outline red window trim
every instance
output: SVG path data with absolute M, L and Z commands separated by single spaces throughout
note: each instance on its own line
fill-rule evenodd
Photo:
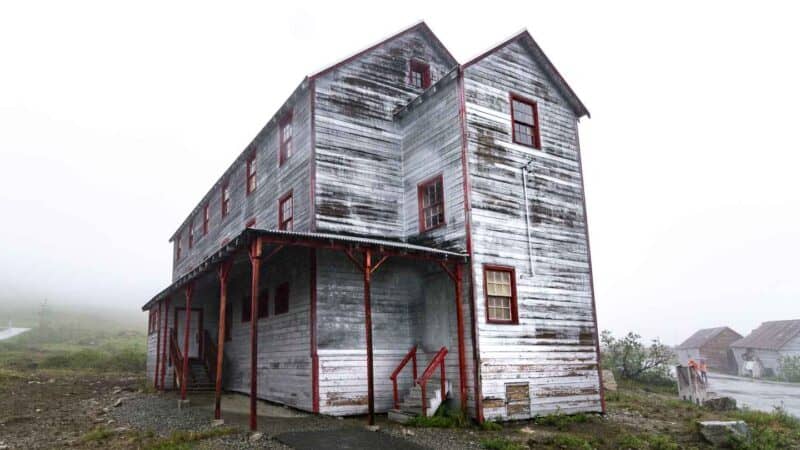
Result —
M 246 186 L 246 195 L 249 195 L 257 189 L 256 180 L 256 151 L 253 151 L 251 155 L 248 158 L 246 164 L 246 176 L 245 180 Z M 251 178 L 253 182 L 251 188 Z
M 242 307 L 241 316 L 241 322 L 243 323 L 250 322 L 252 318 L 250 314 L 251 314 L 251 310 L 250 295 L 247 295 L 242 298 L 241 303 Z
M 422 233 L 427 232 L 442 227 L 446 225 L 446 201 L 444 193 L 443 173 L 440 173 L 417 184 L 418 198 L 418 214 L 419 232 Z M 423 196 L 424 188 L 431 184 L 435 183 L 440 182 L 442 186 L 442 217 L 443 215 L 442 221 L 438 224 L 429 228 L 425 228 L 425 221 L 423 207 Z
M 515 267 L 487 264 L 483 264 L 483 286 L 485 314 L 487 323 L 494 324 L 508 324 L 515 325 L 519 323 L 518 314 L 517 293 Z M 487 283 L 487 278 L 486 273 L 488 271 L 502 271 L 510 273 L 511 291 L 511 303 L 510 307 L 511 311 L 511 320 L 506 320 L 490 319 L 489 315 L 489 311 Z
M 210 204 L 206 203 L 204 207 L 203 216 L 203 234 L 204 236 L 208 234 L 209 229 L 210 215 Z
M 188 237 L 188 249 L 192 249 L 194 245 L 194 236 L 193 223 L 193 219 L 189 222 Z
M 175 260 L 177 261 L 181 259 L 182 254 L 181 241 L 182 237 L 182 233 L 178 233 L 178 234 L 175 241 Z
M 277 316 L 281 314 L 285 314 L 289 312 L 290 292 L 290 287 L 289 282 L 285 282 L 278 285 L 276 289 L 275 298 L 274 305 L 275 303 L 275 308 L 274 315 Z M 278 310 L 279 300 L 283 300 L 281 293 L 285 290 L 285 310 Z
M 294 216 L 293 191 L 291 190 L 278 199 L 278 214 L 279 218 L 278 229 L 283 230 L 292 231 L 294 222 L 293 220 Z M 292 211 L 292 215 L 288 220 L 284 216 L 283 209 L 283 205 L 287 200 L 291 201 Z M 291 222 L 291 227 L 287 228 L 286 225 L 287 222 Z
M 516 144 L 532 148 L 541 149 L 540 130 L 540 125 L 537 102 L 533 100 L 514 93 L 509 93 L 509 105 L 511 117 L 511 122 L 512 142 Z M 533 132 L 533 145 L 528 144 L 517 141 L 515 127 L 515 123 L 513 103 L 514 100 L 528 105 L 532 107 L 534 121 Z
M 225 181 L 221 187 L 220 194 L 221 204 L 220 202 L 221 208 L 221 215 L 223 219 L 230 213 L 230 193 L 229 182 Z M 225 195 L 225 191 L 228 190 L 228 198 L 226 202 Z
M 431 83 L 431 78 L 430 65 L 423 61 L 416 59 L 410 59 L 409 64 L 408 83 L 415 87 L 413 80 L 413 74 L 417 72 L 422 74 L 422 84 L 421 89 L 426 89 L 430 87 Z
M 291 123 L 293 119 L 293 112 L 287 112 L 279 122 L 279 168 L 292 156 L 290 155 L 286 156 L 286 152 L 289 143 L 293 140 L 294 133 L 294 129 L 292 127 L 292 135 L 288 139 L 284 139 L 284 127 L 287 123 Z
M 254 227 L 256 223 L 256 219 L 254 218 L 252 218 L 248 220 L 245 225 L 245 228 L 250 228 Z

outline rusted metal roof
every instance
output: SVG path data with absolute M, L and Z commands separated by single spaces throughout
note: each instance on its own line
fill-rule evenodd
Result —
M 192 270 L 176 280 L 156 295 L 143 306 L 141 310 L 147 310 L 157 302 L 170 295 L 183 286 L 214 269 L 221 262 L 231 257 L 237 252 L 246 247 L 255 238 L 259 236 L 277 238 L 276 243 L 291 246 L 312 246 L 320 248 L 339 248 L 344 247 L 351 248 L 368 247 L 386 250 L 398 253 L 413 255 L 426 255 L 441 260 L 467 260 L 468 254 L 394 241 L 355 236 L 320 233 L 298 232 L 282 230 L 271 230 L 253 229 L 247 228 L 236 237 L 220 247 L 217 251 L 212 253 Z
M 800 333 L 800 320 L 784 320 L 782 321 L 775 321 L 765 322 L 745 337 L 731 344 L 732 347 L 761 349 L 768 350 L 779 350 Z
M 703 346 L 722 332 L 726 330 L 730 330 L 741 338 L 741 335 L 733 330 L 726 326 L 718 327 L 699 330 L 692 335 L 677 347 L 675 349 L 690 349 L 699 348 Z

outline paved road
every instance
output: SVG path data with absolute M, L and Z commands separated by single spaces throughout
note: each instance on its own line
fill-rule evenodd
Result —
M 783 383 L 755 380 L 748 378 L 725 375 L 713 373 L 709 373 L 709 389 L 721 395 L 731 397 L 737 400 L 738 406 L 746 406 L 753 409 L 765 411 L 772 411 L 775 406 L 782 406 L 791 414 L 800 417 L 800 383 Z

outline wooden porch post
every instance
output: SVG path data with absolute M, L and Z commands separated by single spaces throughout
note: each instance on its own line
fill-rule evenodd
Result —
M 374 425 L 374 397 L 373 354 L 372 324 L 371 311 L 371 274 L 372 270 L 371 255 L 371 250 L 366 248 L 364 256 L 364 298 L 365 316 L 366 338 L 367 364 L 368 390 L 368 421 L 369 425 Z
M 157 321 L 156 325 L 157 331 L 156 352 L 156 356 L 153 385 L 157 391 L 159 388 L 159 379 L 161 355 L 161 326 L 162 306 L 162 302 L 158 303 Z
M 167 297 L 165 307 L 164 332 L 163 343 L 162 356 L 160 380 L 160 386 L 162 390 L 165 390 L 165 379 L 167 360 L 168 345 L 169 333 L 169 326 L 168 328 L 169 321 L 169 317 L 170 297 Z
M 251 278 L 251 362 L 250 385 L 250 411 L 249 424 L 252 431 L 257 430 L 257 371 L 258 349 L 258 295 L 260 276 L 262 245 L 262 238 L 258 237 L 251 244 L 249 255 L 252 267 Z
M 455 275 L 454 280 L 457 321 L 457 330 L 459 365 L 460 397 L 461 409 L 466 416 L 467 410 L 467 398 L 466 375 L 466 361 L 464 335 L 464 324 L 462 306 L 462 265 L 456 261 L 455 268 Z
M 187 388 L 186 384 L 187 380 L 187 373 L 189 369 L 189 343 L 191 319 L 191 303 L 193 286 L 190 282 L 186 288 L 185 295 L 186 299 L 185 308 L 184 344 L 182 357 L 183 361 L 181 385 L 181 400 L 186 400 L 186 396 Z
M 227 288 L 228 277 L 231 266 L 231 261 L 225 261 L 219 266 L 218 273 L 220 284 L 220 299 L 218 329 L 218 348 L 216 366 L 215 395 L 215 411 L 214 415 L 215 419 L 221 419 L 221 395 L 225 337 L 227 332 L 226 328 Z

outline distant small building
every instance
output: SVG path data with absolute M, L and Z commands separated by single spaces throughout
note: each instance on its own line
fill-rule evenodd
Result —
M 736 364 L 729 354 L 729 348 L 732 343 L 743 338 L 741 335 L 732 329 L 726 326 L 713 328 L 701 329 L 696 332 L 676 348 L 676 355 L 681 365 L 686 365 L 689 359 L 696 359 L 705 358 L 709 370 L 721 372 L 736 372 Z
M 747 336 L 731 344 L 732 352 L 735 358 L 739 374 L 758 378 L 766 376 L 775 376 L 780 374 L 780 361 L 782 357 L 793 356 L 800 356 L 800 320 L 785 320 L 764 322 Z

